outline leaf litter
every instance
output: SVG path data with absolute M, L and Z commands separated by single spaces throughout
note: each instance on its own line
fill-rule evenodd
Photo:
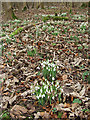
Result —
M 26 119 L 24 118 L 32 119 L 40 119 L 38 118 L 46 119 L 50 119 L 54 118 L 55 119 L 60 118 L 65 119 L 84 118 L 88 119 L 90 115 L 89 112 L 90 112 L 89 108 L 90 104 L 89 102 L 90 98 L 90 91 L 89 80 L 87 79 L 90 75 L 89 68 L 88 69 L 89 63 L 89 52 L 88 47 L 89 43 L 87 30 L 88 28 L 87 23 L 84 31 L 84 26 L 81 30 L 82 21 L 78 22 L 74 20 L 68 21 L 48 21 L 44 22 L 41 20 L 39 14 L 37 18 L 38 23 L 31 23 L 28 19 L 28 24 L 22 21 L 17 24 L 16 32 L 14 29 L 16 21 L 10 21 L 15 24 L 6 23 L 10 26 L 5 27 L 5 25 L 2 25 L 2 31 L 6 30 L 0 39 L 0 42 L 2 46 L 2 52 L 0 70 L 2 69 L 0 77 L 0 81 L 1 87 L 0 91 L 2 92 L 2 100 L 1 105 L 2 111 L 8 110 L 12 119 Z M 38 83 L 41 87 L 45 81 L 45 77 L 50 81 L 50 76 L 53 76 L 52 80 L 58 81 L 56 86 L 60 87 L 60 94 L 57 93 L 53 98 L 56 88 L 50 88 L 50 85 L 55 84 L 55 82 L 49 85 L 49 89 L 51 89 L 52 93 L 52 99 L 50 96 L 51 102 L 48 101 L 48 97 L 44 105 L 40 104 L 36 96 L 35 87 Z M 51 60 L 49 66 L 52 62 L 57 66 L 56 71 L 56 76 L 51 70 L 46 73 L 47 68 L 44 69 L 44 73 L 42 70 L 41 64 L 44 60 L 45 63 L 47 60 Z M 34 21 L 37 19 L 33 16 Z M 19 27 L 23 25 L 23 29 Z M 42 94 L 42 89 L 41 92 Z M 40 99 L 43 100 L 45 99 Z

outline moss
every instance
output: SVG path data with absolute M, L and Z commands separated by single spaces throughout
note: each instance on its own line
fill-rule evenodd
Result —
M 10 34 L 10 38 L 11 37 L 17 34 L 23 30 L 23 28 L 21 27 L 19 28 L 12 33 Z
M 70 18 L 66 17 L 54 16 L 45 16 L 45 18 L 44 16 L 42 20 L 45 22 L 48 20 L 49 20 L 53 19 L 54 21 L 57 20 L 55 21 L 62 20 L 68 20 Z
M 46 22 L 47 21 L 52 17 L 49 16 L 45 16 L 47 17 L 43 17 L 42 20 L 42 21 Z

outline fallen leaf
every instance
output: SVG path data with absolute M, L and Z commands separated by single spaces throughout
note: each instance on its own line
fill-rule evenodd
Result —
M 26 108 L 19 105 L 14 105 L 10 111 L 10 114 L 13 119 L 25 119 L 27 117 L 23 115 L 26 114 L 28 111 Z
M 67 80 L 67 75 L 63 75 L 62 78 L 63 80 Z
M 64 112 L 61 118 L 63 119 L 67 118 L 67 114 L 68 113 Z

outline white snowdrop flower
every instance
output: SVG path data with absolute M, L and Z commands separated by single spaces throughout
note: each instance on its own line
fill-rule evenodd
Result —
M 39 96 L 36 96 L 37 99 L 39 99 Z
M 36 85 L 35 90 L 38 90 L 40 88 L 37 86 Z
M 56 71 L 55 66 L 53 70 L 54 71 Z
M 48 70 L 48 67 L 45 68 Z
M 47 79 L 44 80 L 47 81 Z
M 46 65 L 43 65 L 43 69 L 45 66 Z
M 38 82 L 37 85 L 38 87 Z
M 56 89 L 60 88 L 60 85 L 59 87 L 58 85 Z
M 57 69 L 59 69 L 59 66 L 57 66 Z
M 53 78 L 52 76 L 52 80 L 55 80 L 54 76 Z
M 55 84 L 55 87 L 57 87 L 57 84 Z
M 48 86 L 49 84 L 49 82 L 47 81 Z
M 50 76 L 51 78 L 51 73 Z
M 47 94 L 48 93 L 48 89 L 46 89 Z
M 53 85 L 53 80 L 51 84 Z
M 46 85 L 47 90 L 48 89 L 48 85 Z
M 42 92 L 42 87 L 40 90 L 41 94 Z
M 46 85 L 45 84 L 44 89 L 46 89 Z
M 12 53 L 15 55 L 16 55 L 16 53 Z
M 53 90 L 52 87 L 50 87 L 52 93 Z
M 43 63 L 40 64 L 43 66 Z
M 38 67 L 36 68 L 40 70 L 40 67 Z
M 60 82 L 56 81 L 56 85 L 59 85 L 59 83 Z
M 7 38 L 10 38 L 8 37 L 10 36 L 6 35 Z
M 57 97 L 57 93 L 55 96 Z
M 31 86 L 31 90 L 33 87 L 34 86 Z
M 44 95 L 43 93 L 42 98 L 45 97 L 45 93 Z
M 32 93 L 33 91 L 34 90 L 29 91 Z
M 41 92 L 39 95 L 39 98 L 42 97 Z
M 48 63 L 49 68 L 50 67 L 50 63 Z
M 52 98 L 54 101 L 54 96 Z
M 48 98 L 49 100 L 49 95 Z
M 50 90 L 48 92 L 50 95 Z
M 50 71 L 50 69 L 47 70 Z
M 63 92 L 63 90 L 64 89 L 60 88 L 61 92 Z
M 45 85 L 44 81 L 43 84 L 44 85 Z

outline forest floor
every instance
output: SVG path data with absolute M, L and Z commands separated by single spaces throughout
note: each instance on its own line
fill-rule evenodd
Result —
M 90 85 L 89 56 L 89 45 L 88 14 L 88 9 L 79 9 L 74 8 L 71 12 L 68 10 L 63 9 L 61 14 L 58 8 L 53 7 L 48 9 L 32 9 L 25 11 L 20 15 L 16 12 L 17 17 L 21 19 L 15 20 L 10 20 L 5 23 L 1 25 L 0 42 L 1 49 L 0 54 L 1 55 L 0 60 L 0 73 L 1 71 L 0 80 L 0 87 L 1 85 L 0 91 L 2 96 L 1 99 L 1 111 L 0 116 L 2 120 L 9 119 L 7 120 L 14 119 L 23 119 L 28 120 L 39 119 L 37 120 L 44 119 L 49 120 L 53 119 L 57 120 L 58 119 L 67 119 L 65 120 L 73 119 L 78 120 L 83 119 L 90 120 Z M 53 16 L 56 20 L 55 12 L 57 12 L 59 17 L 69 18 L 67 20 L 63 20 L 53 21 Z M 50 19 L 48 21 L 48 14 Z

